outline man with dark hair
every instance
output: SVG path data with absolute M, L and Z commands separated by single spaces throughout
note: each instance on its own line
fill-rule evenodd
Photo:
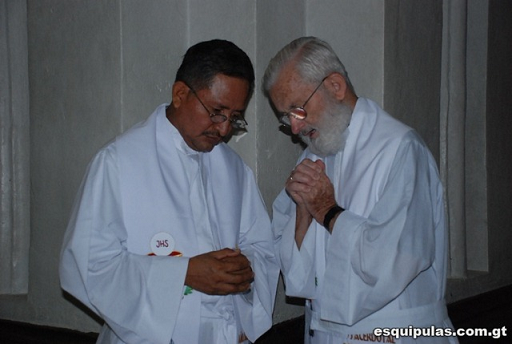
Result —
M 97 343 L 160 343 L 164 344 L 215 343 L 242 343 L 255 340 L 271 327 L 273 306 L 279 268 L 274 255 L 270 222 L 252 173 L 236 153 L 223 142 L 233 129 L 245 129 L 244 113 L 254 86 L 253 66 L 246 54 L 230 41 L 214 40 L 193 45 L 186 53 L 172 89 L 172 103 L 160 105 L 147 120 L 136 125 L 99 151 L 90 164 L 79 193 L 65 237 L 61 257 L 60 274 L 62 287 L 77 298 L 106 321 Z
M 415 131 L 392 117 L 371 100 L 357 97 L 342 63 L 327 43 L 315 37 L 303 37 L 289 43 L 271 60 L 264 76 L 263 88 L 278 112 L 279 120 L 306 143 L 307 147 L 286 182 L 285 187 L 273 204 L 273 225 L 279 248 L 278 254 L 285 282 L 287 295 L 306 298 L 306 324 L 305 343 L 318 344 L 338 343 L 355 344 L 380 342 L 405 343 L 457 343 L 456 336 L 438 336 L 448 334 L 452 326 L 447 314 L 444 298 L 446 281 L 447 233 L 444 218 L 443 191 L 434 159 L 423 141 Z
M 188 50 L 176 74 L 175 81 L 181 81 L 191 86 L 195 89 L 201 89 L 208 88 L 209 84 L 217 74 L 221 74 L 246 80 L 249 84 L 249 99 L 254 89 L 254 72 L 250 61 L 245 53 L 230 42 L 219 40 L 212 40 L 190 47 Z

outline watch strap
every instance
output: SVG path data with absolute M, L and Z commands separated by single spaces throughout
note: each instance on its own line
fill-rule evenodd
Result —
M 337 205 L 336 205 L 332 207 L 331 207 L 324 217 L 323 225 L 328 231 L 329 229 L 329 225 L 333 218 L 339 213 L 343 212 L 344 210 L 343 208 Z

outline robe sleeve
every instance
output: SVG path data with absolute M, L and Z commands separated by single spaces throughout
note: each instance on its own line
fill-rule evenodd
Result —
M 435 164 L 428 151 L 417 139 L 406 139 L 400 144 L 381 194 L 367 218 L 355 214 L 349 210 L 342 213 L 337 220 L 327 247 L 323 294 L 321 300 L 321 318 L 328 321 L 351 325 L 380 309 L 397 297 L 417 275 L 431 266 L 435 256 L 435 230 L 442 218 L 438 216 L 441 192 Z
M 273 218 L 272 223 L 275 239 L 276 237 L 276 253 L 278 251 L 279 261 L 284 280 L 286 295 L 290 296 L 306 298 L 313 298 L 316 292 L 315 277 L 316 276 L 315 265 L 316 236 L 314 222 L 310 226 L 303 240 L 300 251 L 295 240 L 295 221 L 296 211 L 295 205 L 284 189 L 276 199 L 273 205 Z
M 60 264 L 60 276 L 62 288 L 71 294 L 104 319 L 106 323 L 124 343 L 157 343 L 168 344 L 171 338 L 183 292 L 184 279 L 188 265 L 188 258 L 146 256 L 138 255 L 128 252 L 126 246 L 127 233 L 122 220 L 122 206 L 117 176 L 117 162 L 115 154 L 115 146 L 111 144 L 98 153 L 89 166 L 76 199 L 72 215 L 64 239 Z
M 239 248 L 251 263 L 251 267 L 254 273 L 254 278 L 250 292 L 234 295 L 235 302 L 242 327 L 249 340 L 253 342 L 272 326 L 272 317 L 279 273 L 279 268 L 274 250 L 273 240 L 269 217 L 253 176 L 252 172 L 244 166 L 245 172 L 240 229 Z
M 239 246 L 243 254 L 250 260 L 252 269 L 254 273 L 254 280 L 249 293 L 234 295 L 242 327 L 249 340 L 253 342 L 272 326 L 272 316 L 279 273 L 279 268 L 275 254 L 271 229 L 270 220 L 252 173 L 246 168 L 242 206 L 242 211 L 240 231 Z

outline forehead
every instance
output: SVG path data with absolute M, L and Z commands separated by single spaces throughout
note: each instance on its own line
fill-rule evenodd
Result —
M 244 110 L 247 104 L 249 93 L 249 83 L 247 80 L 235 77 L 232 77 L 221 74 L 217 74 L 213 79 L 209 87 L 205 89 L 198 91 L 205 99 L 216 103 L 216 105 L 235 110 Z
M 302 79 L 292 66 L 286 66 L 277 77 L 276 81 L 269 91 L 269 95 L 273 104 L 279 109 L 284 110 L 292 106 L 300 106 L 306 100 L 302 97 L 304 92 L 309 89 L 309 84 L 304 83 Z

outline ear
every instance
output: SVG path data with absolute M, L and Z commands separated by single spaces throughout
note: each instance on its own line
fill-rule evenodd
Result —
M 344 77 L 340 73 L 335 72 L 328 76 L 325 81 L 325 85 L 328 90 L 334 95 L 337 100 L 343 101 L 347 95 L 348 86 Z
M 183 82 L 181 81 L 177 81 L 173 84 L 172 89 L 172 103 L 174 107 L 175 108 L 179 108 L 187 97 L 190 90 L 187 85 Z

